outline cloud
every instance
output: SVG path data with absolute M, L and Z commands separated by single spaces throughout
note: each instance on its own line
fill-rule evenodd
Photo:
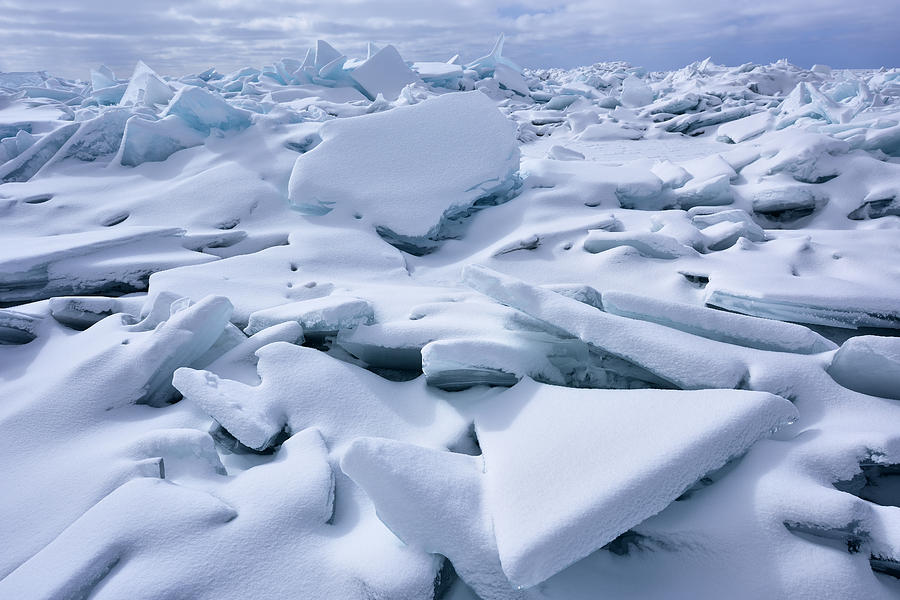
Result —
M 828 63 L 835 67 L 892 66 L 900 54 L 900 42 L 894 30 L 900 19 L 900 3 L 895 0 L 869 0 L 864 4 L 835 0 L 758 0 L 740 7 L 706 0 L 683 3 L 659 0 L 590 0 L 586 1 L 532 0 L 451 0 L 428 2 L 417 0 L 354 0 L 250 2 L 246 0 L 194 0 L 124 3 L 90 0 L 68 3 L 39 0 L 0 0 L 0 37 L 4 44 L 0 70 L 45 70 L 68 77 L 87 77 L 90 68 L 105 62 L 125 77 L 139 58 L 166 74 L 182 74 L 214 66 L 223 72 L 249 64 L 259 66 L 285 56 L 300 57 L 320 37 L 352 56 L 364 53 L 366 42 L 394 43 L 406 58 L 444 60 L 457 52 L 470 59 L 488 51 L 499 31 L 507 32 L 507 54 L 526 66 L 572 66 L 604 60 L 624 60 L 653 69 L 675 68 L 710 55 L 719 63 L 766 62 L 786 57 L 799 64 Z

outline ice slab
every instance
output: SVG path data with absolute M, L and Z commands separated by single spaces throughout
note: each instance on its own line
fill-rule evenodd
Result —
M 338 295 L 329 295 L 324 297 L 294 302 L 255 312 L 250 315 L 248 327 L 244 330 L 249 336 L 277 324 L 289 321 L 297 322 L 302 326 L 304 334 L 308 336 L 312 334 L 319 335 L 334 334 L 343 329 L 354 328 L 360 325 L 368 325 L 374 323 L 374 313 L 370 303 L 362 299 Z
M 840 105 L 821 93 L 817 87 L 808 82 L 800 82 L 796 86 L 784 100 L 779 107 L 778 117 L 775 125 L 776 129 L 782 129 L 793 124 L 798 120 L 805 117 L 824 120 L 829 123 L 841 123 L 847 121 L 850 116 L 850 110 Z
M 717 130 L 717 137 L 732 143 L 740 143 L 758 136 L 771 129 L 774 121 L 773 115 L 769 111 L 765 111 L 729 122 L 719 126 Z
M 194 86 L 186 86 L 176 93 L 162 114 L 163 119 L 169 115 L 176 115 L 182 119 L 191 127 L 204 134 L 208 134 L 213 127 L 224 131 L 245 129 L 251 122 L 249 111 L 233 107 L 216 94 L 202 88 Z
M 329 445 L 342 446 L 357 436 L 384 436 L 429 446 L 451 445 L 465 432 L 465 424 L 459 415 L 442 400 L 421 395 L 423 386 L 420 382 L 393 383 L 359 367 L 337 360 L 320 351 L 277 341 L 257 350 L 260 385 L 250 386 L 200 370 L 178 369 L 172 383 L 189 400 L 196 403 L 242 443 L 251 448 L 261 450 L 271 446 L 284 430 L 289 434 L 310 427 L 318 428 Z M 347 419 L 350 414 L 359 415 L 361 419 Z
M 314 66 L 317 73 L 318 71 L 330 63 L 342 57 L 342 54 L 324 40 L 317 40 L 315 49 L 314 60 Z
M 501 33 L 496 42 L 490 54 L 479 58 L 466 65 L 466 69 L 473 70 L 483 76 L 491 75 L 498 66 L 504 66 L 516 72 L 521 72 L 522 68 L 512 61 L 507 58 L 502 56 L 503 47 L 505 42 L 505 35 Z
M 387 45 L 354 69 L 350 75 L 369 99 L 374 100 L 380 93 L 387 101 L 396 101 L 404 87 L 419 80 L 415 73 L 408 67 L 394 46 Z
M 69 296 L 50 298 L 49 305 L 51 316 L 60 323 L 70 328 L 82 330 L 113 314 L 124 313 L 135 316 L 139 315 L 145 299 L 141 297 L 113 298 L 94 296 Z
M 827 197 L 808 188 L 797 185 L 759 190 L 752 198 L 753 213 L 773 224 L 789 224 L 812 215 L 828 201 Z
M 741 209 L 717 210 L 699 207 L 695 207 L 688 211 L 692 223 L 708 236 L 707 229 L 724 222 L 738 225 L 739 229 L 735 230 L 740 236 L 754 242 L 764 242 L 769 238 L 764 230 L 754 221 L 747 212 Z M 734 244 L 726 237 L 718 235 L 720 241 L 713 245 L 707 246 L 713 250 L 719 250 L 724 246 L 729 247 Z
M 754 106 L 747 105 L 724 108 L 720 106 L 706 111 L 681 115 L 664 122 L 662 126 L 666 131 L 681 133 L 688 135 L 703 131 L 707 127 L 718 125 L 750 116 L 759 110 Z
M 463 76 L 463 69 L 461 65 L 451 64 L 444 62 L 435 62 L 423 61 L 413 63 L 412 68 L 424 82 L 446 86 L 450 84 L 458 82 Z
M 164 161 L 177 151 L 202 144 L 206 136 L 190 126 L 182 119 L 176 115 L 171 115 L 159 120 L 151 120 L 135 115 L 127 121 L 119 150 L 115 160 L 125 166 L 137 166 L 143 163 Z
M 795 324 L 731 313 L 718 310 L 616 291 L 607 291 L 602 294 L 603 309 L 608 312 L 627 317 L 651 321 L 708 338 L 758 349 L 809 354 L 832 350 L 837 347 L 834 343 L 805 327 Z
M 463 278 L 468 285 L 500 302 L 524 312 L 580 339 L 586 343 L 639 366 L 667 382 L 683 389 L 720 388 L 736 388 L 745 385 L 748 377 L 748 367 L 727 345 L 698 337 L 654 323 L 633 320 L 610 314 L 552 291 L 534 286 L 478 265 L 470 265 L 464 269 Z
M 612 140 L 637 140 L 643 137 L 644 131 L 639 129 L 628 127 L 624 127 L 619 124 L 608 121 L 601 123 L 588 125 L 578 136 L 579 140 L 588 142 Z
M 886 296 L 875 288 L 867 288 L 851 281 L 825 276 L 813 276 L 801 278 L 786 276 L 759 276 L 743 282 L 726 280 L 720 277 L 713 279 L 707 289 L 706 304 L 732 311 L 765 318 L 852 329 L 867 327 L 900 328 L 900 311 L 895 298 Z
M 375 505 L 379 517 L 404 543 L 427 552 L 443 554 L 451 561 L 457 574 L 485 600 L 513 600 L 523 598 L 525 593 L 515 590 L 502 572 L 483 488 L 483 460 L 478 457 L 426 448 L 394 440 L 368 437 L 354 440 L 341 460 L 341 469 L 363 489 Z
M 90 162 L 116 154 L 121 143 L 127 121 L 132 115 L 132 111 L 126 108 L 111 107 L 92 119 L 80 123 L 79 127 L 71 137 L 61 146 L 59 150 L 42 168 L 43 171 L 60 161 L 70 158 L 86 162 Z
M 29 238 L 27 242 L 15 237 L 7 237 L 0 246 L 0 302 L 24 302 L 61 295 L 76 295 L 82 293 L 127 292 L 145 290 L 150 273 L 176 266 L 209 262 L 216 257 L 186 249 L 183 245 L 184 230 L 173 228 L 142 227 L 127 227 L 118 229 Z
M 172 88 L 161 79 L 151 68 L 141 61 L 138 61 L 126 89 L 119 102 L 120 105 L 144 105 L 150 107 L 167 104 L 174 94 Z
M 286 597 L 300 589 L 316 598 L 362 598 L 371 593 L 384 597 L 423 598 L 430 596 L 439 561 L 401 547 L 375 519 L 365 501 L 355 503 L 356 492 L 343 484 L 329 463 L 329 450 L 318 431 L 310 428 L 286 441 L 275 459 L 226 477 L 209 477 L 199 486 L 179 484 L 151 477 L 140 478 L 120 486 L 85 513 L 53 541 L 0 583 L 0 595 L 28 598 L 73 597 L 88 591 L 99 600 L 139 596 L 158 584 L 159 568 L 164 565 L 166 576 L 165 587 L 192 598 L 207 600 L 235 595 L 243 596 Z M 358 544 L 380 558 L 366 565 L 347 566 L 347 561 L 359 560 Z M 328 520 L 342 509 L 353 510 L 352 518 L 335 525 Z M 272 565 L 287 561 L 296 567 L 284 573 Z M 255 549 L 210 554 L 209 548 Z M 391 568 L 390 578 L 378 572 L 388 564 Z
M 866 394 L 900 400 L 900 339 L 891 337 L 871 336 L 853 336 L 841 346 L 828 369 L 829 374 L 844 387 Z
M 79 128 L 78 123 L 72 123 L 61 126 L 54 131 L 48 133 L 31 145 L 20 154 L 0 166 L 0 181 L 4 182 L 23 181 L 28 181 L 53 157 L 76 132 Z
M 116 79 L 113 71 L 105 65 L 101 65 L 96 69 L 91 69 L 90 76 L 91 85 L 94 90 L 116 85 L 119 83 Z
M 24 344 L 34 340 L 37 336 L 37 331 L 42 319 L 25 313 L 9 309 L 0 309 L 0 344 Z
M 678 391 L 647 390 L 633 391 L 582 390 L 548 386 L 525 380 L 484 405 L 476 416 L 475 425 L 484 458 L 486 499 L 490 506 L 501 564 L 513 585 L 534 586 L 616 538 L 620 534 L 666 507 L 702 476 L 724 465 L 727 461 L 743 453 L 758 440 L 797 418 L 797 409 L 785 399 L 767 393 L 728 390 Z M 646 440 L 640 444 L 630 443 L 636 439 Z
M 674 191 L 674 195 L 680 208 L 687 210 L 696 206 L 714 206 L 727 205 L 733 202 L 733 193 L 731 187 L 729 175 L 720 175 L 707 180 L 693 180 Z
M 519 71 L 504 64 L 496 64 L 492 77 L 502 88 L 512 91 L 521 96 L 528 97 L 530 94 L 529 86 Z
M 888 216 L 900 216 L 900 201 L 893 199 L 886 199 L 867 202 L 848 214 L 848 218 L 855 220 L 876 219 Z
M 568 383 L 566 374 L 560 367 L 569 344 L 551 335 L 534 332 L 529 335 L 512 335 L 500 333 L 490 337 L 439 339 L 428 343 L 421 350 L 423 372 L 428 385 L 450 391 L 458 391 L 478 385 L 500 386 L 509 387 L 526 375 L 539 380 L 563 384 Z M 580 357 L 577 349 L 570 349 L 571 362 L 584 364 L 590 360 L 583 348 Z
M 416 251 L 434 247 L 438 240 L 458 234 L 456 223 L 478 204 L 501 202 L 515 187 L 519 158 L 514 125 L 502 117 L 490 101 L 480 91 L 440 96 L 412 106 L 403 106 L 386 112 L 328 122 L 321 129 L 322 143 L 298 158 L 290 177 L 289 196 L 293 207 L 307 214 L 318 215 L 334 212 L 333 218 L 355 218 L 376 229 L 386 239 L 402 249 Z

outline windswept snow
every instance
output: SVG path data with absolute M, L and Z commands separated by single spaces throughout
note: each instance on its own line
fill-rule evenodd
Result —
M 900 69 L 804 69 L 786 61 L 726 67 L 707 59 L 667 73 L 612 61 L 568 70 L 524 68 L 504 55 L 504 36 L 477 60 L 411 61 L 390 44 L 354 57 L 321 40 L 304 54 L 257 67 L 167 76 L 140 61 L 126 79 L 102 65 L 74 81 L 43 73 L 0 73 L 0 536 L 0 598 L 271 598 L 547 600 L 709 598 L 896 598 L 900 593 L 900 115 Z

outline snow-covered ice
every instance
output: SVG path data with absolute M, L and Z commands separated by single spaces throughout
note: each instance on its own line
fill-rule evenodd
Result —
M 502 35 L 479 59 L 402 56 L 394 45 L 371 45 L 359 56 L 321 40 L 305 53 L 263 66 L 168 76 L 140 61 L 129 75 L 100 65 L 75 81 L 36 71 L 0 75 L 0 598 L 233 598 L 567 600 L 602 598 L 897 598 L 900 588 L 900 69 L 803 68 L 787 62 L 722 66 L 709 59 L 663 73 L 616 61 L 569 69 L 529 69 L 508 58 Z

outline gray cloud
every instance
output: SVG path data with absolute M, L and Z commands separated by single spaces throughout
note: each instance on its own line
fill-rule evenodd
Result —
M 338 0 L 324 2 L 278 0 L 262 3 L 243 0 L 195 0 L 125 3 L 91 0 L 64 3 L 45 0 L 0 0 L 0 37 L 4 50 L 0 58 L 0 70 L 44 70 L 70 77 L 87 77 L 90 68 L 104 62 L 125 77 L 139 58 L 165 74 L 182 74 L 214 66 L 224 72 L 248 64 L 259 66 L 285 56 L 301 56 L 320 36 L 350 55 L 363 54 L 366 42 L 394 43 L 406 58 L 444 60 L 457 52 L 470 59 L 487 52 L 499 31 L 507 32 L 507 55 L 527 66 L 572 66 L 604 60 L 624 60 L 653 69 L 675 68 L 710 55 L 720 63 L 766 62 L 785 57 L 803 66 L 820 61 L 836 67 L 894 66 L 900 53 L 896 25 L 900 20 L 900 3 L 895 0 L 870 0 L 860 5 L 841 0 L 761 0 L 739 7 L 703 0 L 685 3 L 657 0 L 446 0 L 442 2 Z

